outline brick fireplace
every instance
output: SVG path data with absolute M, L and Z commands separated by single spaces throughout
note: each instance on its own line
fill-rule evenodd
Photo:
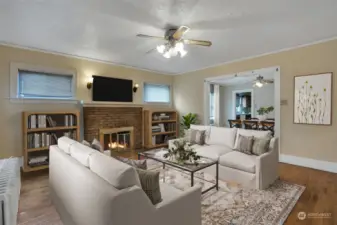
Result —
M 90 142 L 95 138 L 100 141 L 100 130 L 109 129 L 120 128 L 133 127 L 134 145 L 135 149 L 142 148 L 143 132 L 142 128 L 143 126 L 143 118 L 142 114 L 143 110 L 142 107 L 83 107 L 84 123 L 84 139 Z

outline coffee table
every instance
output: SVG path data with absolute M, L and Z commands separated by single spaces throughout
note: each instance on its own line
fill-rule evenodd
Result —
M 171 161 L 163 157 L 163 156 L 167 151 L 167 149 L 155 149 L 157 150 L 152 150 L 138 153 L 138 160 L 142 157 L 153 160 L 159 162 L 163 164 L 163 168 L 165 169 L 165 166 L 168 165 L 172 167 L 177 168 L 190 173 L 191 183 L 191 187 L 194 186 L 194 173 L 211 166 L 216 165 L 216 183 L 212 186 L 201 192 L 203 194 L 213 189 L 219 190 L 217 189 L 219 188 L 218 181 L 219 176 L 218 169 L 218 161 L 203 157 L 200 158 L 198 165 L 192 164 L 179 164 L 173 161 Z M 203 180 L 207 182 L 212 183 L 212 182 L 202 179 Z

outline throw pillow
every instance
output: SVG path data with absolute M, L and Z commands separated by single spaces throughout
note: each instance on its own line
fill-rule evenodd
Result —
M 254 139 L 253 136 L 247 136 L 239 135 L 238 138 L 238 140 L 234 150 L 247 154 L 251 155 L 252 153 L 252 148 Z
M 147 168 L 147 161 L 145 160 L 135 160 L 131 159 L 118 156 L 115 156 L 115 158 L 122 162 L 126 163 L 127 164 L 136 168 L 143 169 L 141 170 L 146 170 Z
M 91 147 L 91 145 L 88 141 L 84 140 L 83 139 L 82 144 L 86 146 Z
M 104 151 L 103 147 L 99 141 L 95 138 L 92 143 L 91 146 L 92 148 L 102 152 Z
M 257 155 L 261 155 L 267 152 L 268 152 L 270 141 L 272 139 L 268 138 L 258 138 L 254 137 L 254 142 L 252 148 L 252 154 Z
M 190 129 L 189 128 L 188 133 L 187 141 L 191 143 L 192 144 L 204 145 L 205 143 L 205 138 L 206 130 L 200 130 Z
M 137 169 L 142 189 L 146 194 L 154 205 L 157 204 L 162 201 L 160 189 L 159 178 L 159 171 L 150 171 L 139 169 Z

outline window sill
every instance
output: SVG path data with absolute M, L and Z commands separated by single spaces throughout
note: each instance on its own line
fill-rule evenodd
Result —
M 39 98 L 10 98 L 10 102 L 12 103 L 27 104 L 25 103 L 32 104 L 48 104 L 52 103 L 65 104 L 76 104 L 80 101 L 73 99 L 57 99 Z

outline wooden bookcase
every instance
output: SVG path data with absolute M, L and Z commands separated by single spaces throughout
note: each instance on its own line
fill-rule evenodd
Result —
M 178 137 L 179 128 L 178 123 L 178 115 L 177 111 L 168 109 L 158 110 L 153 110 L 147 109 L 143 111 L 144 115 L 144 146 L 149 149 L 154 148 L 167 147 L 168 145 L 167 140 L 174 139 Z M 156 130 L 153 130 L 153 126 L 158 128 Z M 160 130 L 158 129 L 160 126 Z
M 57 143 L 57 138 L 66 135 L 78 141 L 80 137 L 80 115 L 79 111 L 64 111 L 62 112 L 22 112 L 23 120 L 22 118 L 23 135 L 23 171 L 28 172 L 40 170 L 48 168 L 49 156 L 49 146 Z M 36 158 L 39 157 L 48 157 L 45 164 L 35 165 L 29 164 L 30 159 Z

